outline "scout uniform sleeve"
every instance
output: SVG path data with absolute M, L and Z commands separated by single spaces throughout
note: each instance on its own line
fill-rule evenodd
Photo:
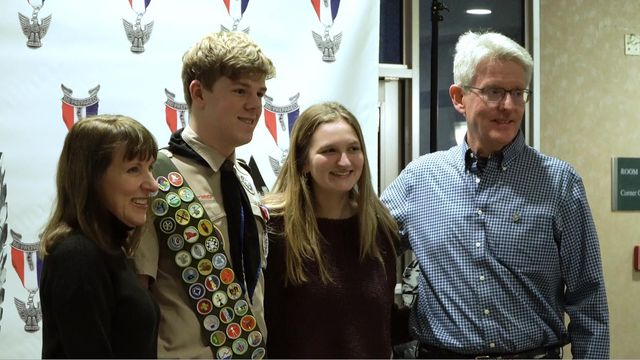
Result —
M 148 219 L 148 220 L 143 229 L 139 246 L 135 252 L 133 259 L 135 270 L 138 275 L 144 275 L 148 276 L 155 281 L 157 276 L 159 259 L 159 244 L 155 228 L 153 224 L 153 216 Z

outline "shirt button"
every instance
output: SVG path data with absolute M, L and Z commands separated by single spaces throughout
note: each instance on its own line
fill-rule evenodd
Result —
M 478 278 L 482 281 L 486 280 L 484 279 L 486 278 L 482 275 Z
M 495 348 L 496 344 L 495 346 L 495 342 L 494 344 L 493 342 L 489 344 L 490 348 Z
M 489 315 L 490 313 L 489 309 L 485 309 L 484 312 L 485 315 Z
M 483 215 L 483 211 L 480 209 L 478 209 L 477 212 L 478 215 L 482 216 Z
M 480 178 L 478 177 L 476 177 L 475 180 L 476 183 L 479 183 L 480 182 Z
M 480 242 L 476 242 L 475 245 L 475 246 L 479 248 L 481 245 L 481 243 Z

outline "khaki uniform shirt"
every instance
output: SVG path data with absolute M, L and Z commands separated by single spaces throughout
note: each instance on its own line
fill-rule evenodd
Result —
M 140 245 L 135 254 L 134 261 L 137 273 L 152 277 L 151 293 L 160 306 L 161 314 L 158 342 L 158 358 L 216 358 L 211 348 L 201 335 L 202 326 L 199 321 L 179 275 L 174 257 L 165 243 L 159 243 L 152 217 L 148 221 L 142 236 Z M 227 219 L 222 201 L 219 170 L 225 160 L 223 156 L 200 141 L 196 133 L 188 125 L 183 131 L 182 136 L 186 143 L 201 156 L 211 167 L 204 167 L 193 160 L 172 154 L 166 150 L 161 150 L 168 155 L 204 207 L 212 222 L 221 232 L 224 239 L 224 248 L 228 261 L 231 262 L 230 245 L 228 235 Z M 266 235 L 266 222 L 260 208 L 259 196 L 248 173 L 236 161 L 235 169 L 248 196 L 257 226 L 260 247 L 262 270 L 266 267 L 267 246 Z M 245 299 L 250 305 L 259 327 L 266 339 L 266 330 L 263 305 L 264 289 L 264 276 L 261 270 L 254 294 L 251 302 L 245 293 Z

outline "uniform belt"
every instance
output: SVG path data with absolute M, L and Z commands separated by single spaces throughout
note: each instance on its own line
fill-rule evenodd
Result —
M 561 348 L 557 346 L 542 347 L 515 353 L 498 353 L 476 354 L 465 354 L 452 351 L 435 347 L 430 345 L 420 344 L 418 348 L 418 358 L 429 359 L 561 359 Z

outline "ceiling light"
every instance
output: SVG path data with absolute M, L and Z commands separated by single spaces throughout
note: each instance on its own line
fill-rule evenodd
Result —
M 465 11 L 467 12 L 465 13 L 476 15 L 487 15 L 492 13 L 492 11 L 488 9 L 469 9 Z

